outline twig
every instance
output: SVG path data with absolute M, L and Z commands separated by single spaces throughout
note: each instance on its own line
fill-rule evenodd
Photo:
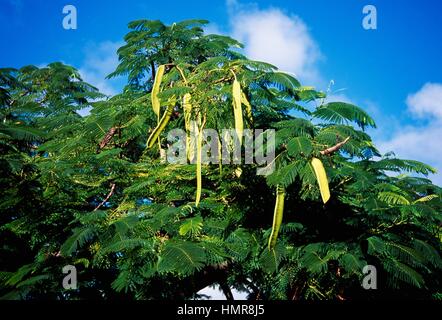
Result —
M 181 68 L 176 65 L 177 66 L 175 66 L 181 75 L 181 77 L 182 77 L 185 84 L 187 85 L 188 83 L 183 71 L 182 70 Z
M 234 297 L 230 288 L 225 281 L 219 283 L 220 287 L 223 292 L 223 293 L 228 301 L 233 301 L 234 299 Z
M 155 69 L 155 65 L 153 61 L 151 61 L 151 73 L 152 83 L 155 79 L 155 75 L 156 73 Z
M 111 185 L 111 189 L 109 193 L 106 197 L 93 211 L 96 211 L 107 202 L 108 199 L 113 195 L 115 188 L 115 183 L 112 183 Z
M 344 141 L 340 142 L 335 145 L 320 152 L 323 155 L 327 155 L 335 152 L 339 150 L 343 145 L 349 141 L 350 137 L 347 137 Z
M 100 142 L 96 152 L 97 154 L 108 144 L 115 134 L 117 129 L 117 127 L 111 127 L 108 131 L 104 137 Z

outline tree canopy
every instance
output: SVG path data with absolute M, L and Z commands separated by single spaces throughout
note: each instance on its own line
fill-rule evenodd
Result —
M 381 155 L 365 130 L 377 124 L 363 109 L 351 104 L 328 101 L 326 93 L 301 84 L 295 77 L 265 62 L 250 60 L 241 53 L 242 44 L 229 37 L 204 33 L 205 20 L 189 20 L 166 25 L 156 20 L 138 20 L 129 23 L 124 45 L 118 49 L 119 65 L 108 77 L 126 76 L 128 80 L 122 92 L 111 97 L 103 95 L 92 85 L 84 82 L 76 68 L 57 62 L 42 68 L 30 66 L 0 69 L 0 198 L 0 296 L 4 299 L 197 299 L 197 292 L 208 285 L 219 284 L 227 298 L 231 297 L 230 288 L 248 291 L 250 299 L 322 300 L 369 299 L 392 297 L 442 299 L 441 223 L 442 189 L 425 177 L 436 170 L 418 161 L 398 158 L 392 153 Z M 222 136 L 222 129 L 234 129 L 243 149 L 247 146 L 245 129 L 275 130 L 275 156 L 270 175 L 257 174 L 258 164 L 205 164 L 200 159 L 207 142 L 201 133 L 203 129 L 213 129 Z M 194 160 L 185 164 L 165 162 L 169 131 L 179 128 L 186 132 L 186 146 L 192 146 L 185 159 Z M 78 289 L 65 290 L 61 284 L 65 265 L 74 265 L 78 271 Z M 378 290 L 366 290 L 361 285 L 366 264 L 376 267 Z M 79 110 L 90 108 L 88 116 L 81 116 Z M 196 141 L 188 137 L 196 133 Z

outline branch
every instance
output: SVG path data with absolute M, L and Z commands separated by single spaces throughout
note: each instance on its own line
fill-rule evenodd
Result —
M 96 211 L 107 202 L 108 199 L 113 195 L 115 188 L 115 183 L 112 183 L 111 185 L 111 189 L 109 193 L 106 197 L 93 211 Z
M 297 283 L 293 288 L 293 294 L 291 300 L 296 301 L 300 300 L 301 299 L 301 295 L 306 285 L 306 282 L 300 282 L 302 283 Z
M 233 301 L 234 299 L 232 292 L 230 288 L 225 281 L 219 283 L 221 290 L 222 288 L 223 293 L 228 301 Z
M 183 71 L 182 70 L 182 69 L 177 66 L 175 66 L 180 73 L 182 78 L 183 78 L 184 83 L 187 85 L 188 83 Z
M 251 289 L 251 290 L 253 294 L 253 300 L 262 300 L 261 293 L 260 289 L 252 282 L 246 279 L 243 281 L 248 288 Z
M 151 61 L 151 78 L 153 83 L 155 79 L 156 70 L 155 72 L 155 65 L 153 61 Z
M 98 153 L 108 144 L 115 134 L 117 129 L 117 127 L 111 127 L 108 131 L 104 137 L 100 142 L 96 153 Z
M 344 141 L 340 142 L 335 145 L 320 152 L 323 155 L 328 155 L 337 151 L 346 143 L 349 141 L 350 137 L 347 137 Z

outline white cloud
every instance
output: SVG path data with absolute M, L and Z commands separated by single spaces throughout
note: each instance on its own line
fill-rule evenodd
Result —
M 229 13 L 229 18 L 232 37 L 245 44 L 245 53 L 250 59 L 268 62 L 273 64 L 282 70 L 294 73 L 302 82 L 318 86 L 323 84 L 318 68 L 317 63 L 321 56 L 318 46 L 312 38 L 306 25 L 297 15 L 288 15 L 277 8 L 272 8 L 264 10 L 259 9 L 257 6 L 248 4 L 247 7 L 234 0 L 228 0 L 227 2 Z
M 225 32 L 223 32 L 218 24 L 212 22 L 204 26 L 204 30 L 205 34 L 225 34 Z
M 378 148 L 383 152 L 393 151 L 399 158 L 419 160 L 432 166 L 438 170 L 438 174 L 430 177 L 437 185 L 442 185 L 442 177 L 441 173 L 442 169 L 442 144 L 440 140 L 442 136 L 442 126 L 439 124 L 431 124 L 425 127 L 406 126 L 394 134 L 392 138 L 386 141 L 381 141 L 377 143 Z
M 406 102 L 408 106 L 410 112 L 420 117 L 430 116 L 442 120 L 442 84 L 436 83 L 426 83 L 419 91 L 415 93 L 408 96 Z
M 442 127 L 433 125 L 425 127 L 405 126 L 390 139 L 386 141 L 378 143 L 379 148 L 384 149 L 384 151 L 393 151 L 398 155 L 402 157 L 414 158 L 418 158 L 423 161 L 436 162 L 442 163 L 438 158 L 441 158 L 442 152 L 442 144 L 438 138 L 442 136 Z
M 82 65 L 79 70 L 83 80 L 95 86 L 103 93 L 107 95 L 113 95 L 117 93 L 116 82 L 115 80 L 106 80 L 105 77 L 114 70 L 118 64 L 118 57 L 116 51 L 123 44 L 120 42 L 105 41 L 97 44 L 89 44 L 85 49 L 85 58 Z
M 430 178 L 437 184 L 442 185 L 442 144 L 440 140 L 442 137 L 442 84 L 432 83 L 426 83 L 418 92 L 408 95 L 406 101 L 409 111 L 413 118 L 422 118 L 427 120 L 426 124 L 420 125 L 395 126 L 396 129 L 391 128 L 388 123 L 383 123 L 384 126 L 392 131 L 391 137 L 387 139 L 379 139 L 377 145 L 381 152 L 394 151 L 399 158 L 414 159 L 430 164 L 438 170 L 438 174 Z

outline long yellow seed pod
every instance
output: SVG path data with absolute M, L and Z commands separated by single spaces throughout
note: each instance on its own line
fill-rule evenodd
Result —
M 220 177 L 222 174 L 222 146 L 221 141 L 218 134 L 217 140 L 218 152 L 219 171 Z
M 194 141 L 192 138 L 192 133 L 193 135 L 197 132 L 195 130 L 196 125 L 196 121 L 191 122 L 191 116 L 192 106 L 190 102 L 192 96 L 188 93 L 186 93 L 183 98 L 183 105 L 184 115 L 186 134 L 186 151 L 187 159 L 191 162 L 194 156 L 194 148 L 195 146 Z
M 322 199 L 324 204 L 330 199 L 330 194 L 327 176 L 322 161 L 317 158 L 312 158 L 311 163 L 313 167 L 319 187 Z
M 160 65 L 157 70 L 155 77 L 153 86 L 151 94 L 151 98 L 152 106 L 153 110 L 158 117 L 159 120 L 160 112 L 160 101 L 158 97 L 158 94 L 160 90 L 160 86 L 165 69 L 165 65 Z
M 190 93 L 186 93 L 183 98 L 183 105 L 185 124 L 185 128 L 188 132 L 190 129 L 190 123 L 192 107 L 191 102 L 190 104 L 191 97 Z
M 188 135 L 186 139 L 186 152 L 189 162 L 194 163 L 196 150 L 197 141 L 197 137 L 199 133 L 198 125 L 199 121 L 191 121 L 190 126 L 190 130 Z
M 197 185 L 196 198 L 195 203 L 196 207 L 198 206 L 200 201 L 202 188 L 202 159 L 202 128 L 198 131 L 197 140 L 197 156 L 196 165 Z
M 173 105 L 169 105 L 166 110 L 158 124 L 149 137 L 147 143 L 147 147 L 150 148 L 152 147 L 157 139 L 161 133 L 165 128 L 169 121 L 173 112 L 174 107 Z
M 243 119 L 241 103 L 241 90 L 240 83 L 236 80 L 238 79 L 234 79 L 233 85 L 232 87 L 233 105 L 234 111 L 235 125 L 235 129 L 240 142 L 240 146 L 242 144 L 243 130 L 244 126 L 243 125 Z
M 273 218 L 272 231 L 270 237 L 269 236 L 268 248 L 270 251 L 273 250 L 276 244 L 277 239 L 280 227 L 282 222 L 284 209 L 285 192 L 284 188 L 278 186 L 277 188 L 277 192 Z
M 241 90 L 241 101 L 246 107 L 245 111 L 247 119 L 247 122 L 248 120 L 250 126 L 253 126 L 253 122 L 252 107 L 248 100 L 247 99 L 246 95 Z

